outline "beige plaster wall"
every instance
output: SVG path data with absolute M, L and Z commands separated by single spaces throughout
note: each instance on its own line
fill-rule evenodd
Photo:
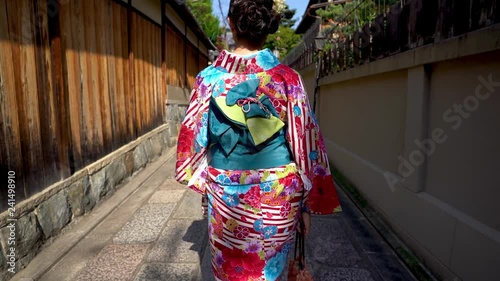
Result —
M 366 160 L 385 170 L 396 171 L 397 167 L 397 156 L 402 153 L 404 138 L 405 106 L 406 102 L 406 71 L 397 71 L 373 76 L 350 80 L 321 87 L 319 106 L 321 126 L 328 128 L 322 132 L 325 138 L 342 147 L 348 148 L 351 152 L 361 156 Z
M 497 176 L 500 163 L 500 46 L 491 40 L 492 36 L 500 37 L 500 28 L 496 26 L 437 44 L 408 52 L 329 76 L 321 79 L 318 117 L 332 164 L 342 172 L 389 224 L 398 235 L 441 280 L 486 281 L 500 280 L 500 215 L 500 190 Z M 314 66 L 301 71 L 311 102 L 314 89 Z M 464 104 L 465 113 L 461 116 L 456 107 Z M 416 143 L 425 143 L 430 150 L 420 149 Z

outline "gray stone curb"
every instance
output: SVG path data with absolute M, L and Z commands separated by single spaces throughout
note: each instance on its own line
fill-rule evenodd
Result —
M 48 247 L 34 258 L 25 269 L 12 277 L 11 281 L 27 281 L 38 280 L 44 274 L 63 257 L 83 238 L 89 233 L 113 211 L 138 190 L 146 180 L 147 180 L 159 169 L 165 164 L 165 160 L 171 158 L 175 153 L 176 149 L 174 146 L 161 156 L 163 159 L 152 162 L 150 168 L 144 169 L 132 178 L 130 182 L 115 192 L 115 194 L 101 204 L 99 207 L 89 214 L 81 218 L 78 224 L 75 224 L 71 230 L 62 235 L 57 239 Z

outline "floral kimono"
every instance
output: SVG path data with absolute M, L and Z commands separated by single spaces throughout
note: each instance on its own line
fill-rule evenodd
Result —
M 203 195 L 203 205 L 208 221 L 213 270 L 217 280 L 253 280 L 270 281 L 277 280 L 283 269 L 294 238 L 295 228 L 302 210 L 317 214 L 331 214 L 341 210 L 331 174 L 322 135 L 310 106 L 301 78 L 294 70 L 280 63 L 270 51 L 266 49 L 248 56 L 242 56 L 223 51 L 214 63 L 199 74 L 193 89 L 188 109 L 180 130 L 177 149 L 176 180 Z

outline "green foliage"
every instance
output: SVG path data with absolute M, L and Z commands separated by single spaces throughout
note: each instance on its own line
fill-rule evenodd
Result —
M 220 26 L 220 22 L 218 18 L 213 14 L 212 5 L 212 0 L 187 0 L 186 2 L 188 6 L 197 20 L 200 24 L 203 30 L 209 38 L 214 44 L 218 44 L 219 37 L 222 33 Z
M 295 31 L 291 28 L 283 25 L 279 27 L 278 31 L 274 34 L 269 35 L 266 42 L 264 46 L 265 48 L 269 48 L 271 50 L 278 50 L 280 54 L 280 58 L 284 58 L 288 52 L 300 43 L 302 35 L 296 34 L 295 35 Z
M 290 9 L 288 5 L 285 5 L 285 7 L 282 13 L 281 14 L 281 25 L 287 27 L 292 28 L 295 24 L 297 20 L 295 19 L 294 18 L 294 17 L 296 13 L 296 9 Z
M 324 23 L 329 24 L 329 26 L 323 29 L 323 34 L 329 34 L 334 28 L 334 32 L 341 38 L 345 35 L 350 34 L 357 30 L 361 30 L 362 26 L 373 21 L 377 15 L 382 14 L 384 10 L 388 10 L 390 6 L 400 1 L 398 0 L 355 0 L 341 5 L 331 5 L 324 9 L 320 9 L 316 11 L 316 14 L 322 17 Z
M 302 35 L 296 34 L 294 29 L 292 29 L 296 22 L 294 18 L 297 9 L 290 9 L 287 4 L 282 12 L 281 24 L 277 32 L 274 34 L 269 35 L 265 43 L 264 47 L 274 51 L 274 50 L 278 50 L 280 54 L 280 58 L 284 58 L 288 52 L 301 42 Z

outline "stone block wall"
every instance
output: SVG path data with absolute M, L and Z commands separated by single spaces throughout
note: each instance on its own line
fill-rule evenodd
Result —
M 170 114 L 166 115 L 166 116 L 164 120 L 165 124 L 169 125 L 170 133 L 172 135 L 177 135 L 180 128 L 181 121 L 182 121 L 185 115 L 187 108 L 187 104 L 183 103 L 167 103 L 166 108 L 167 106 L 167 111 Z

